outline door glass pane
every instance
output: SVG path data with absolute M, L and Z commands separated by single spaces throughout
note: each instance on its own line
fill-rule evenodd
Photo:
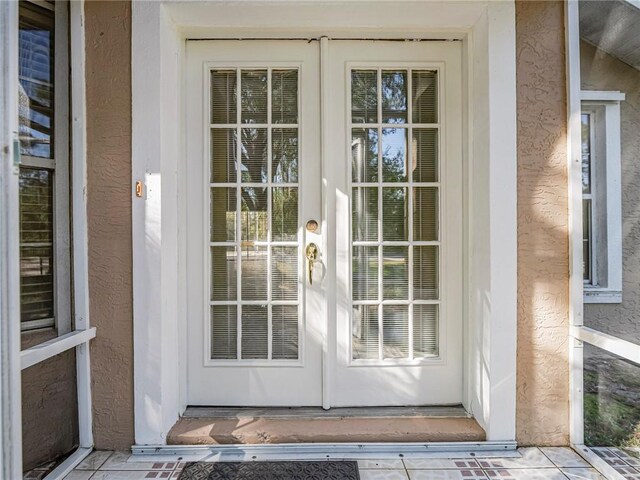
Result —
M 413 250 L 413 291 L 414 299 L 419 300 L 436 300 L 439 298 L 438 257 L 438 246 L 415 246 Z
M 379 335 L 378 306 L 357 305 L 353 307 L 352 316 L 352 337 L 353 359 L 378 359 L 379 355 Z
M 247 187 L 241 189 L 241 223 L 240 230 L 242 239 L 250 241 L 266 241 L 268 234 L 268 188 L 261 188 Z
M 237 305 L 217 305 L 211 307 L 211 319 L 212 324 L 211 339 L 211 359 L 237 359 Z
M 361 246 L 353 248 L 352 272 L 353 278 L 353 300 L 379 300 L 379 283 L 378 285 L 379 270 L 378 247 L 372 247 Z
M 288 188 L 272 188 L 272 239 L 275 241 L 289 241 L 296 240 L 298 224 L 298 189 L 294 187 Z
M 211 183 L 235 183 L 236 179 L 237 145 L 237 133 L 236 129 L 217 129 L 211 129 Z
M 373 123 L 377 122 L 378 91 L 377 90 L 377 70 L 353 70 L 351 77 L 351 91 L 352 123 Z
M 412 138 L 412 147 L 413 149 L 411 166 L 413 173 L 413 182 L 438 182 L 438 131 L 435 129 L 422 129 L 414 128 Z
M 383 178 L 384 182 L 407 182 L 407 129 L 403 128 L 382 129 L 382 148 Z
M 268 249 L 263 246 L 255 246 L 250 244 L 253 242 L 244 242 L 242 248 L 241 269 L 241 282 L 242 300 L 258 300 L 262 301 L 267 300 L 268 284 Z
M 352 219 L 353 241 L 374 241 L 378 239 L 378 187 L 354 187 L 352 190 Z
M 210 206 L 211 222 L 211 242 L 222 242 L 235 240 L 236 234 L 236 215 L 237 211 L 236 192 L 236 187 L 229 188 L 224 187 L 220 188 L 211 188 L 211 202 Z
M 434 187 L 417 187 L 413 189 L 413 236 L 415 241 L 433 241 L 438 240 L 438 188 Z
M 241 75 L 241 111 L 242 123 L 259 124 L 263 124 L 267 122 L 268 85 L 267 74 L 267 70 L 242 70 Z
M 382 307 L 383 309 L 383 358 L 404 358 L 408 357 L 409 351 L 409 329 L 408 306 L 404 305 L 386 305 Z
M 272 256 L 271 260 L 272 270 L 272 300 L 279 300 L 296 301 L 298 298 L 298 247 L 288 247 L 274 246 L 272 249 Z
M 228 247 L 226 246 L 215 246 L 211 248 L 211 300 L 217 300 L 221 301 L 234 300 L 237 298 L 237 251 L 235 246 Z
M 216 124 L 232 124 L 237 123 L 237 74 L 236 70 L 216 70 L 211 72 L 211 123 Z
M 376 182 L 378 178 L 378 133 L 377 129 L 352 129 L 352 182 Z
M 352 351 L 354 360 L 365 359 L 423 359 L 439 357 L 440 278 L 439 273 L 440 237 L 440 193 L 439 176 L 440 164 L 438 112 L 438 72 L 433 70 L 419 70 L 368 69 L 351 71 L 351 123 L 370 123 L 364 128 L 351 128 L 352 280 Z M 372 107 L 378 107 L 377 98 L 381 101 L 379 118 Z
M 301 266 L 299 240 L 299 177 L 298 70 L 278 68 L 268 69 L 241 69 L 212 70 L 210 77 L 211 98 L 210 175 L 210 217 L 209 234 L 210 248 L 211 360 L 297 360 L 299 356 L 299 313 Z M 240 93 L 241 112 L 237 112 L 238 81 Z
M 399 299 L 404 300 L 408 299 L 408 292 L 409 288 L 408 281 L 408 247 L 396 246 L 390 246 L 382 248 L 383 256 L 383 299 Z
M 407 188 L 391 188 L 383 187 L 382 191 L 383 195 L 383 217 L 382 221 L 383 235 L 383 239 L 389 241 L 404 241 L 408 240 L 407 197 Z
M 433 357 L 438 355 L 438 305 L 430 304 L 415 304 L 413 307 L 413 353 L 415 358 Z
M 272 181 L 276 183 L 294 183 L 298 181 L 298 131 L 295 127 L 285 129 L 272 129 Z
M 414 123 L 438 123 L 438 76 L 437 71 L 419 70 L 412 71 L 412 113 Z
M 278 124 L 293 124 L 297 123 L 298 113 L 298 72 L 295 68 L 288 70 L 274 70 L 272 73 L 272 122 Z
M 243 183 L 266 183 L 269 177 L 267 167 L 268 160 L 267 151 L 268 138 L 267 133 L 267 129 L 259 128 L 245 128 L 241 129 L 242 135 L 241 154 L 242 162 L 240 168 L 241 179 Z
M 381 94 L 382 92 L 382 119 L 383 123 L 405 123 L 407 118 L 407 71 L 382 71 L 381 77 L 382 85 Z
M 273 331 L 272 348 L 272 359 L 290 360 L 297 359 L 298 351 L 298 307 L 290 305 L 274 305 L 272 308 L 272 327 Z
M 241 347 L 241 359 L 268 359 L 268 307 L 265 305 L 253 306 L 255 305 L 246 305 L 242 307 L 242 324 Z

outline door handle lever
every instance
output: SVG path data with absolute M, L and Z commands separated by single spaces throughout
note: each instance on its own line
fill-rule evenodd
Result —
M 314 243 L 309 243 L 305 250 L 305 255 L 307 260 L 308 266 L 308 276 L 309 284 L 312 285 L 313 283 L 313 270 L 314 264 L 318 261 L 320 252 L 318 246 Z

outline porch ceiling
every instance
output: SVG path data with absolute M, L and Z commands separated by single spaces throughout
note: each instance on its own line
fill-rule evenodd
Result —
M 640 2 L 624 0 L 584 0 L 579 3 L 580 17 L 580 33 L 582 39 L 596 46 L 602 50 L 639 70 L 640 68 Z

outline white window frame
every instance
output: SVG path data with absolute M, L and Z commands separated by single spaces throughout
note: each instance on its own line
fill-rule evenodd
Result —
M 65 2 L 58 2 L 54 5 L 36 0 L 23 0 L 41 8 L 54 11 L 55 18 L 54 39 L 54 131 L 53 135 L 54 143 L 53 158 L 49 159 L 20 155 L 20 166 L 48 169 L 53 175 L 53 229 L 54 233 L 53 246 L 54 278 L 53 282 L 54 294 L 54 318 L 40 319 L 21 323 L 21 329 L 25 335 L 31 332 L 53 327 L 59 336 L 70 332 L 72 327 L 71 317 L 70 288 L 71 277 L 70 256 L 69 187 L 69 164 L 70 156 L 69 133 L 69 29 L 69 4 Z
M 62 479 L 91 452 L 93 446 L 89 351 L 89 341 L 95 337 L 95 328 L 89 325 L 87 252 L 86 183 L 85 81 L 84 0 L 69 2 L 71 107 L 70 124 L 72 139 L 70 165 L 72 169 L 73 239 L 73 252 L 74 330 L 39 345 L 20 351 L 20 311 L 19 236 L 7 234 L 18 231 L 19 196 L 18 179 L 20 159 L 18 137 L 18 2 L 0 2 L 0 38 L 2 42 L 0 61 L 3 73 L 0 83 L 1 90 L 0 135 L 0 185 L 2 189 L 0 208 L 0 309 L 3 320 L 0 324 L 0 368 L 1 372 L 0 401 L 2 436 L 0 467 L 2 478 L 22 478 L 21 370 L 46 360 L 65 351 L 75 348 L 78 408 L 79 448 L 46 476 L 47 480 Z
M 591 154 L 591 202 L 592 206 L 591 217 L 591 259 L 592 278 L 591 282 L 584 281 L 584 303 L 620 303 L 622 299 L 622 218 L 621 195 L 621 152 L 620 129 L 620 102 L 625 100 L 625 94 L 617 91 L 581 91 L 581 112 L 590 114 Z

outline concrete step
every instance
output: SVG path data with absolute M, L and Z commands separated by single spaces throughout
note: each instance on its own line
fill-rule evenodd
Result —
M 325 443 L 406 442 L 456 442 L 485 440 L 485 432 L 475 420 L 461 407 L 393 407 L 337 408 L 326 410 L 319 408 L 264 408 L 190 407 L 169 432 L 167 440 L 168 445 L 225 444 Z

